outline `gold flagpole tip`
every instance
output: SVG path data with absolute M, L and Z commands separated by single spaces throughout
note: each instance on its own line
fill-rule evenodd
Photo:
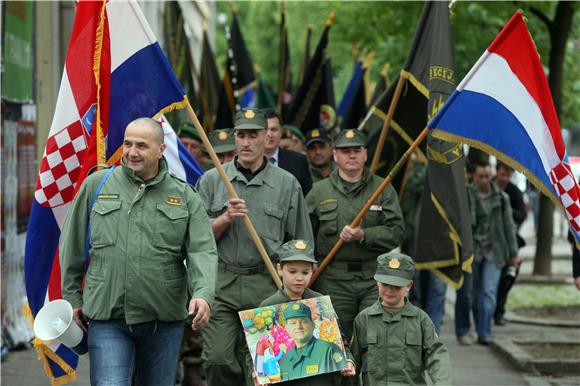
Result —
M 232 13 L 236 13 L 237 11 L 236 7 L 234 3 L 230 1 L 229 3 L 228 1 L 228 4 L 229 8 Z
M 386 63 L 385 63 L 381 71 L 381 74 L 382 76 L 386 76 L 388 73 L 390 69 L 390 63 L 388 62 Z
M 366 60 L 364 64 L 365 69 L 366 68 L 370 68 L 371 65 L 375 55 L 375 51 L 373 50 L 367 55 Z
M 334 10 L 332 10 L 327 19 L 325 24 L 327 27 L 331 27 L 333 23 L 336 16 L 336 11 Z

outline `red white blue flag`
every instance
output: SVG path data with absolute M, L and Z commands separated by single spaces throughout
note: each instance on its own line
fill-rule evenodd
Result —
M 186 106 L 187 98 L 168 63 L 156 39 L 136 2 L 111 0 L 107 1 L 79 1 L 77 9 L 55 112 L 41 163 L 27 234 L 25 254 L 25 280 L 30 311 L 34 317 L 46 302 L 62 297 L 58 247 L 61 228 L 74 195 L 89 170 L 99 163 L 119 163 L 125 127 L 135 118 L 160 116 L 163 112 Z M 44 345 L 39 341 L 35 341 L 48 375 L 55 385 L 74 379 L 78 356 L 62 344 Z M 167 158 L 170 171 L 193 184 L 203 172 L 175 135 L 170 126 L 164 125 Z
M 520 11 L 517 11 L 466 76 L 439 112 L 428 124 L 434 136 L 458 142 L 464 142 L 496 156 L 524 174 L 541 190 L 564 210 L 576 240 L 580 240 L 580 189 L 571 170 L 558 119 L 540 59 Z

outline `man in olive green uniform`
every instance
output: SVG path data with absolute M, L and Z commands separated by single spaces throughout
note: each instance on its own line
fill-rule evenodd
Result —
M 316 183 L 306 199 L 315 237 L 315 255 L 319 260 L 326 256 L 339 237 L 345 242 L 330 264 L 315 283 L 313 288 L 317 291 L 331 296 L 334 307 L 345 329 L 345 335 L 350 338 L 352 331 L 352 324 L 356 315 L 375 301 L 377 297 L 376 285 L 372 279 L 376 266 L 376 257 L 399 246 L 404 235 L 404 226 L 396 192 L 391 186 L 387 187 L 365 215 L 360 226 L 354 229 L 349 226 L 360 210 L 382 182 L 382 178 L 372 175 L 364 165 L 367 159 L 365 134 L 357 130 L 344 130 L 334 137 L 334 159 L 339 167 L 328 178 Z
M 284 315 L 286 322 L 286 329 L 295 343 L 295 347 L 291 350 L 284 354 L 280 363 L 281 380 L 284 381 L 332 372 L 341 370 L 347 368 L 345 353 L 335 344 L 318 339 L 313 336 L 315 325 L 312 320 L 310 308 L 302 303 L 297 302 L 289 305 L 285 310 Z
M 62 232 L 59 249 L 62 278 L 63 298 L 71 303 L 74 310 L 74 321 L 85 330 L 84 317 L 90 319 L 88 341 L 92 384 L 130 384 L 133 376 L 138 385 L 173 385 L 185 317 L 196 313 L 190 328 L 197 329 L 207 324 L 214 295 L 217 260 L 215 240 L 209 228 L 210 224 L 199 196 L 190 185 L 168 173 L 167 163 L 163 155 L 165 148 L 163 131 L 158 122 L 148 118 L 141 118 L 129 123 L 125 132 L 121 165 L 104 178 L 110 170 L 97 171 L 85 179 L 70 208 Z M 91 259 L 84 277 L 87 229 L 90 229 L 89 251 Z M 97 186 L 105 181 L 96 197 Z M 188 291 L 192 298 L 188 303 Z
M 306 139 L 305 143 L 307 156 L 310 164 L 310 169 L 312 177 L 313 183 L 321 180 L 327 177 L 330 173 L 336 169 L 336 165 L 333 161 L 332 157 L 333 153 L 331 142 L 327 132 L 325 129 L 314 129 L 306 133 Z
M 251 383 L 251 375 L 242 373 L 246 370 L 243 348 L 245 343 L 237 311 L 257 307 L 261 300 L 276 289 L 274 284 L 241 218 L 248 215 L 261 238 L 269 256 L 275 261 L 283 242 L 293 239 L 303 239 L 312 244 L 313 238 L 305 203 L 298 181 L 286 171 L 270 164 L 264 156 L 267 121 L 262 111 L 247 109 L 237 113 L 234 126 L 238 154 L 234 161 L 224 165 L 224 170 L 240 198 L 231 199 L 215 168 L 209 171 L 198 181 L 198 189 L 212 222 L 212 229 L 217 240 L 219 263 L 216 297 L 212 320 L 202 333 L 205 344 L 203 355 L 207 381 L 210 386 L 242 385 L 246 382 Z
M 440 340 L 431 321 L 426 313 L 408 301 L 407 295 L 413 284 L 412 280 L 415 270 L 415 264 L 409 256 L 399 253 L 391 252 L 378 257 L 376 273 L 374 277 L 377 283 L 380 298 L 370 307 L 361 312 L 355 319 L 351 349 L 362 376 L 363 386 L 380 385 L 426 385 L 424 373 L 426 370 L 434 385 L 452 385 L 452 376 L 449 356 L 447 348 Z

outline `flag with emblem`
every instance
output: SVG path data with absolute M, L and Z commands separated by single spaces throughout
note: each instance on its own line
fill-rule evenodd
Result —
M 580 189 L 572 172 L 557 115 L 539 55 L 520 11 L 517 11 L 505 26 L 451 95 L 446 104 L 428 124 L 434 136 L 446 139 L 462 141 L 496 156 L 527 176 L 530 181 L 562 208 L 578 243 L 580 232 Z
M 25 277 L 28 302 L 33 317 L 47 301 L 62 298 L 58 248 L 60 231 L 75 192 L 90 169 L 100 163 L 118 163 L 122 153 L 121 147 L 126 125 L 139 116 L 153 116 L 186 105 L 185 93 L 170 67 L 136 1 L 79 1 L 77 8 L 54 116 L 41 163 L 27 234 L 25 254 Z M 36 339 L 35 344 L 44 363 L 44 367 L 53 384 L 60 384 L 75 378 L 75 371 L 78 361 L 77 355 L 63 345 L 53 344 L 45 345 Z M 167 146 L 166 157 L 171 171 L 193 184 L 202 171 L 169 127 L 164 125 Z
M 329 34 L 335 15 L 333 11 L 326 22 L 325 27 L 315 52 L 307 67 L 301 84 L 296 91 L 288 113 L 288 120 L 293 126 L 297 127 L 304 133 L 314 128 L 320 127 L 330 130 L 336 125 L 336 118 L 334 92 L 332 80 L 332 74 L 330 56 L 328 50 Z
M 463 270 L 469 268 L 472 257 L 472 238 L 468 208 L 463 154 L 458 144 L 435 139 L 429 136 L 423 148 L 428 160 L 427 176 L 423 193 L 419 217 L 414 258 L 419 269 L 430 269 L 442 279 L 456 288 L 463 284 Z M 405 67 L 401 74 L 406 80 L 406 89 L 397 106 L 390 132 L 404 138 L 414 139 L 441 106 L 454 88 L 454 65 L 448 2 L 426 2 L 422 14 Z M 385 93 L 392 96 L 393 86 Z M 408 146 L 404 145 L 401 151 L 405 151 Z

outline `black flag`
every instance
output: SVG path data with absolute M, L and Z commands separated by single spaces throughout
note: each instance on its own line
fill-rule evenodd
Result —
M 292 125 L 297 127 L 304 133 L 314 128 L 324 128 L 328 130 L 333 128 L 336 123 L 336 118 L 335 105 L 330 56 L 327 50 L 328 42 L 328 36 L 334 17 L 334 11 L 327 21 L 323 32 L 315 52 L 305 72 L 303 81 L 294 96 L 289 112 L 288 118 Z
M 204 28 L 203 37 L 201 63 L 198 81 L 199 87 L 199 97 L 202 113 L 202 122 L 204 127 L 208 132 L 213 130 L 217 114 L 219 104 L 220 80 L 214 56 L 208 38 L 206 30 Z

